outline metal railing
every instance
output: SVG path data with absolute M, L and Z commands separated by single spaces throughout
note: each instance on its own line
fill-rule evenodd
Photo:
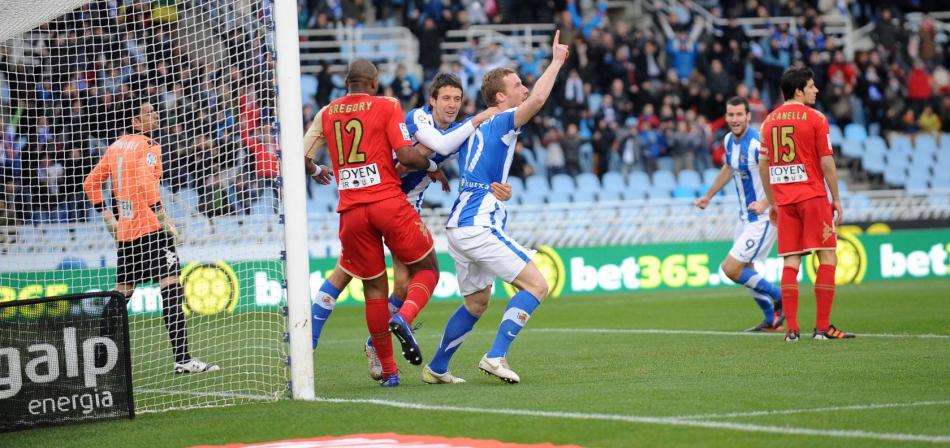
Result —
M 339 73 L 345 72 L 347 64 L 357 58 L 365 58 L 375 63 L 393 66 L 399 64 L 405 65 L 410 72 L 421 73 L 418 63 L 419 49 L 418 40 L 409 29 L 402 27 L 340 27 L 336 28 L 300 30 L 300 45 L 301 71 L 305 73 L 316 73 L 320 71 L 320 65 L 327 64 L 331 66 Z
M 442 63 L 450 63 L 459 60 L 459 54 L 462 50 L 471 48 L 471 41 L 477 40 L 480 45 L 485 46 L 495 43 L 509 51 L 517 51 L 523 54 L 532 52 L 536 49 L 549 47 L 551 43 L 551 35 L 555 28 L 553 24 L 513 24 L 509 25 L 477 25 L 464 30 L 449 30 L 440 46 L 442 53 Z

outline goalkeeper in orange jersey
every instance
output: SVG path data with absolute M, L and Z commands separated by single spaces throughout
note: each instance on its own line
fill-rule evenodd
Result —
M 116 288 L 128 301 L 138 283 L 159 281 L 162 300 L 162 316 L 173 348 L 175 373 L 195 373 L 219 370 L 217 365 L 201 361 L 191 356 L 188 347 L 186 320 L 182 307 L 184 293 L 179 281 L 179 262 L 175 246 L 177 231 L 164 209 L 159 192 L 159 184 L 162 174 L 161 147 L 149 136 L 158 126 L 158 114 L 149 102 L 140 100 L 134 103 L 131 121 L 132 133 L 123 135 L 110 146 L 102 158 L 84 181 L 84 190 L 91 203 L 100 213 L 109 231 L 116 240 L 117 254 Z M 120 313 L 125 304 L 114 303 L 111 299 L 106 305 L 101 328 L 103 335 L 113 336 L 116 331 L 116 313 Z M 114 202 L 112 208 L 118 212 L 118 217 L 105 205 L 102 188 L 104 182 L 110 178 Z M 102 354 L 97 351 L 96 363 L 100 366 Z

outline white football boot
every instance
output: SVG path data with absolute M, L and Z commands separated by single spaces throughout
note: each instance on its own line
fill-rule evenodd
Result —
M 504 357 L 488 358 L 486 353 L 482 358 L 477 367 L 483 372 L 489 375 L 494 376 L 509 384 L 516 384 L 520 382 L 520 378 L 518 374 L 511 369 L 507 361 Z
M 422 382 L 429 384 L 455 384 L 466 383 L 465 379 L 454 376 L 448 371 L 442 374 L 440 374 L 433 372 L 427 364 L 422 371 Z
M 211 372 L 220 370 L 220 367 L 216 364 L 204 362 L 196 358 L 193 358 L 188 361 L 183 363 L 175 363 L 174 372 L 177 374 L 200 373 L 207 372 Z
M 378 381 L 382 379 L 383 375 L 383 371 L 382 366 L 375 349 L 371 343 L 372 339 L 368 338 L 364 345 L 364 354 L 366 355 L 368 364 L 369 376 L 374 380 Z

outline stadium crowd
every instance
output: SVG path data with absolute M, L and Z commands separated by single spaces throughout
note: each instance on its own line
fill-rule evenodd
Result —
M 910 27 L 906 9 L 880 2 L 836 2 L 812 0 L 695 1 L 718 17 L 798 17 L 795 28 L 778 21 L 763 38 L 753 38 L 732 19 L 709 30 L 703 16 L 680 4 L 656 10 L 648 27 L 610 18 L 605 1 L 585 0 L 298 0 L 299 25 L 306 28 L 361 26 L 371 22 L 408 27 L 419 39 L 422 80 L 400 67 L 381 93 L 401 99 L 405 110 L 425 102 L 427 80 L 440 69 L 456 73 L 467 87 L 464 112 L 471 114 L 483 106 L 478 94 L 481 73 L 500 65 L 516 66 L 529 86 L 543 70 L 548 55 L 486 42 L 472 42 L 456 63 L 442 65 L 440 45 L 447 31 L 485 23 L 554 23 L 571 47 L 570 59 L 545 110 L 524 128 L 512 172 L 523 177 L 535 172 L 579 174 L 587 166 L 599 176 L 608 171 L 706 169 L 720 163 L 724 102 L 736 94 L 750 99 L 755 122 L 780 101 L 775 80 L 785 68 L 801 63 L 813 68 L 821 92 L 818 106 L 839 127 L 853 122 L 867 126 L 871 132 L 950 132 L 950 50 L 945 35 L 928 17 Z M 157 106 L 163 125 L 154 137 L 163 146 L 165 183 L 172 191 L 197 191 L 197 210 L 208 216 L 248 213 L 257 198 L 278 195 L 275 113 L 273 109 L 272 56 L 266 35 L 270 15 L 269 2 L 252 2 L 254 9 L 243 17 L 214 0 L 194 2 L 214 43 L 200 52 L 186 40 L 172 38 L 180 24 L 171 1 L 96 0 L 59 19 L 0 46 L 0 94 L 3 135 L 0 145 L 0 223 L 84 220 L 88 210 L 80 186 L 84 176 L 125 126 L 124 111 L 134 95 L 145 95 Z M 840 42 L 824 33 L 822 15 L 847 13 L 857 24 L 874 21 L 874 49 L 847 57 Z M 328 69 L 318 76 L 317 94 L 303 112 L 305 121 L 343 91 L 333 87 Z M 366 17 L 366 2 L 371 1 L 376 17 Z M 917 10 L 940 6 L 916 2 Z M 585 164 L 586 144 L 593 150 Z

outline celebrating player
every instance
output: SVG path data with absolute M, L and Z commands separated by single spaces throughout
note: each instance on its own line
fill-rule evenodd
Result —
M 410 364 L 422 364 L 421 353 L 409 327 L 402 318 L 390 317 L 388 306 L 388 285 L 382 239 L 394 256 L 407 264 L 411 278 L 405 302 L 418 312 L 428 301 L 437 283 L 439 272 L 430 232 L 414 210 L 405 199 L 391 158 L 394 152 L 400 164 L 410 168 L 435 171 L 438 165 L 413 147 L 398 101 L 391 98 L 373 96 L 378 89 L 378 71 L 370 61 L 359 59 L 350 64 L 346 80 L 348 94 L 332 102 L 319 111 L 314 121 L 321 126 L 315 130 L 307 152 L 326 144 L 331 151 L 331 159 L 340 194 L 337 210 L 340 215 L 340 237 L 342 249 L 338 267 L 349 275 L 363 280 L 367 325 L 382 366 L 383 374 L 380 384 L 387 387 L 399 386 L 399 378 L 389 334 L 390 329 L 397 337 Z M 322 176 L 324 169 L 305 159 L 308 175 Z
M 778 223 L 778 253 L 785 258 L 781 286 L 787 320 L 786 341 L 798 341 L 801 334 L 797 317 L 799 294 L 797 279 L 802 254 L 816 252 L 819 262 L 815 284 L 816 306 L 816 323 L 813 333 L 813 339 L 839 339 L 855 337 L 829 324 L 835 288 L 836 250 L 836 226 L 841 223 L 843 212 L 839 195 L 836 169 L 831 146 L 827 119 L 811 106 L 815 102 L 818 90 L 814 83 L 813 72 L 807 68 L 791 68 L 782 75 L 779 84 L 786 102 L 769 114 L 763 122 L 759 170 L 769 203 L 774 205 L 770 210 L 770 218 Z M 831 205 L 827 200 L 826 184 L 831 193 Z
M 746 330 L 751 332 L 780 331 L 783 320 L 781 290 L 756 272 L 754 262 L 765 260 L 775 242 L 776 236 L 775 227 L 771 225 L 767 212 L 768 204 L 758 171 L 760 143 L 758 132 L 749 128 L 750 116 L 749 102 L 744 98 L 734 97 L 726 103 L 726 120 L 731 130 L 724 138 L 725 163 L 708 191 L 693 203 L 701 209 L 705 209 L 714 195 L 724 187 L 730 178 L 734 180 L 740 207 L 733 246 L 721 265 L 723 272 L 734 282 L 746 286 L 764 315 L 764 321 Z
M 456 76 L 443 73 L 435 77 L 430 88 L 429 106 L 414 109 L 406 115 L 406 125 L 415 140 L 435 152 L 433 160 L 441 167 L 455 158 L 460 144 L 483 122 L 498 111 L 491 108 L 461 123 L 456 122 L 462 99 L 462 85 Z M 317 347 L 322 330 L 334 307 L 340 293 L 353 278 L 337 267 L 321 286 L 312 304 L 312 334 L 313 348 Z M 410 285 L 409 270 L 398 258 L 394 258 L 394 290 L 389 299 L 389 308 L 392 315 L 398 313 L 405 323 L 400 325 L 411 325 L 419 310 L 418 304 L 403 308 L 403 303 Z M 409 203 L 413 205 L 418 213 L 421 208 L 425 190 L 435 179 L 443 183 L 443 190 L 448 188 L 447 180 L 441 171 L 430 173 L 415 171 L 402 177 L 402 189 Z M 370 337 L 364 348 L 370 367 L 370 377 L 379 380 L 383 372 Z M 308 149 L 306 163 L 312 167 L 312 161 L 320 144 L 316 139 L 319 122 L 315 120 L 305 139 L 305 144 Z M 510 184 L 496 183 L 493 188 L 498 199 L 504 201 L 511 198 Z M 328 184 L 330 180 L 321 169 L 321 175 L 314 178 L 320 183 Z
M 461 151 L 459 161 L 462 178 L 459 196 L 454 203 L 447 225 L 447 235 L 450 253 L 455 261 L 460 291 L 465 301 L 448 321 L 437 353 L 423 370 L 423 381 L 429 383 L 460 383 L 465 381 L 451 374 L 447 369 L 451 358 L 487 307 L 495 278 L 499 277 L 518 288 L 519 292 L 510 300 L 490 351 L 477 364 L 482 371 L 510 383 L 518 383 L 521 377 L 510 368 L 506 358 L 510 345 L 548 292 L 548 285 L 541 273 L 531 260 L 531 253 L 507 236 L 504 230 L 508 218 L 506 210 L 490 193 L 492 183 L 506 181 L 519 130 L 542 108 L 552 89 L 556 76 L 568 56 L 568 47 L 559 43 L 559 32 L 555 32 L 552 48 L 552 61 L 537 81 L 530 95 L 517 74 L 512 69 L 500 68 L 489 71 L 483 78 L 481 93 L 487 104 L 506 110 L 480 126 Z
M 91 204 L 99 211 L 109 231 L 117 241 L 116 290 L 129 299 L 138 283 L 159 281 L 162 300 L 162 316 L 171 342 L 175 360 L 174 373 L 195 373 L 219 370 L 218 365 L 203 362 L 191 356 L 188 347 L 186 320 L 182 307 L 184 293 L 179 281 L 179 262 L 175 246 L 177 230 L 165 211 L 158 191 L 162 172 L 161 148 L 149 135 L 158 125 L 158 115 L 149 101 L 136 102 L 131 121 L 132 134 L 125 134 L 110 146 L 100 161 L 84 181 L 84 190 Z M 111 299 L 107 302 L 102 324 L 102 334 L 114 336 L 117 330 L 116 313 L 122 313 L 125 304 L 114 303 Z M 118 218 L 105 206 L 101 184 L 111 177 L 114 207 L 118 212 Z

